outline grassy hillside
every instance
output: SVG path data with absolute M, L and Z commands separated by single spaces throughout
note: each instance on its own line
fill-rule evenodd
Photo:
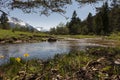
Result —
M 12 32 L 12 30 L 4 30 L 0 29 L 0 41 L 6 41 L 7 39 L 7 42 L 11 42 L 11 43 L 15 41 L 21 40 L 22 41 L 35 40 L 39 40 L 39 41 L 44 39 L 48 37 L 49 35 L 48 34 L 40 33 L 36 33 L 24 32 L 18 31 Z

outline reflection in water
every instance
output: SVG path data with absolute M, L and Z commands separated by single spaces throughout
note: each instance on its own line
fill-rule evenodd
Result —
M 69 41 L 69 51 L 71 52 L 76 51 L 80 49 L 82 48 L 79 46 L 78 47 L 78 42 L 76 41 Z M 79 47 L 80 47 L 80 48 L 79 49 Z
M 24 52 L 25 53 L 29 53 L 30 57 L 28 58 L 34 58 L 45 59 L 43 60 L 50 58 L 51 58 L 56 54 L 68 53 L 68 52 L 76 50 L 85 50 L 87 47 L 92 46 L 90 47 L 95 46 L 99 46 L 101 45 L 97 45 L 92 43 L 93 44 L 86 42 L 88 41 L 84 40 L 80 39 L 82 40 L 78 40 L 64 41 L 59 41 L 50 43 L 48 42 L 35 43 L 31 43 L 15 44 L 8 44 L 0 45 L 0 55 L 6 56 L 5 57 L 5 59 L 1 60 L 0 59 L 0 63 L 3 62 L 8 61 L 6 60 L 10 58 L 8 57 L 23 57 Z
M 0 47 L 0 56 L 4 56 L 5 57 L 0 59 L 0 64 L 4 62 L 6 62 L 9 57 L 9 53 L 8 55 L 9 50 L 7 49 L 10 47 L 4 46 L 2 47 Z

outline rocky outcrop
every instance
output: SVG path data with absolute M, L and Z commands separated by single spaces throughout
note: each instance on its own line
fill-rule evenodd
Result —
M 57 39 L 52 37 L 50 37 L 49 39 L 48 37 L 48 42 L 53 42 L 57 41 Z

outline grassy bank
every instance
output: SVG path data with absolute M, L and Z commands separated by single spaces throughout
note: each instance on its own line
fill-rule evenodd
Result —
M 100 36 L 92 35 L 53 35 L 56 36 L 56 37 L 61 39 L 68 38 L 73 38 L 77 39 L 88 38 L 98 38 Z
M 120 32 L 118 33 L 113 33 L 109 36 L 105 38 L 109 39 L 116 40 L 120 41 Z
M 120 41 L 120 33 L 115 33 L 117 34 L 114 33 L 109 36 L 103 36 L 89 35 L 51 35 L 43 33 L 37 33 L 33 32 L 35 33 L 29 32 L 24 32 L 18 31 L 12 32 L 12 30 L 4 30 L 0 29 L 0 43 L 7 43 L 22 42 L 32 42 L 43 41 L 47 39 L 49 38 L 47 37 L 52 37 L 50 36 L 57 38 L 57 39 L 72 38 L 80 39 L 85 38 L 100 38 L 114 40 Z
M 43 40 L 49 36 L 48 34 L 40 33 L 34 33 L 26 32 L 22 32 L 18 31 L 12 32 L 12 30 L 4 30 L 0 29 L 0 42 L 7 43 L 14 43 L 15 41 L 18 42 L 26 42 L 35 41 L 39 41 Z
M 10 62 L 9 62 L 6 64 L 0 66 L 0 75 L 1 79 L 6 80 L 8 79 L 13 80 L 50 80 L 56 80 L 54 79 L 63 80 L 65 79 L 70 80 L 103 80 L 107 79 L 113 80 L 117 80 L 120 74 L 119 69 L 120 71 L 120 64 L 119 59 L 120 61 L 120 56 L 119 51 L 120 53 L 120 48 L 92 48 L 94 49 L 90 49 L 85 52 L 81 51 L 79 52 L 73 51 L 75 52 L 70 52 L 69 54 L 65 54 L 55 55 L 55 57 L 46 61 L 44 61 L 37 59 L 30 60 L 22 59 L 20 57 L 20 60 L 15 58 L 10 58 Z M 26 59 L 28 56 L 27 57 L 24 56 Z
M 57 38 L 57 36 L 63 38 L 74 38 L 78 39 L 87 38 L 101 38 L 105 39 L 116 40 L 120 41 L 120 33 L 113 33 L 108 36 L 104 36 L 96 35 L 55 35 Z

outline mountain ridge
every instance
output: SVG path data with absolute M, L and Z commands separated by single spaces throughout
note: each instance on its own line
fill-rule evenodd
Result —
M 28 28 L 30 31 L 31 29 L 38 30 L 36 28 L 25 22 L 20 19 L 19 19 L 15 17 L 8 17 L 8 23 L 9 23 L 11 28 L 16 28 L 14 27 L 19 26 L 19 28 Z

